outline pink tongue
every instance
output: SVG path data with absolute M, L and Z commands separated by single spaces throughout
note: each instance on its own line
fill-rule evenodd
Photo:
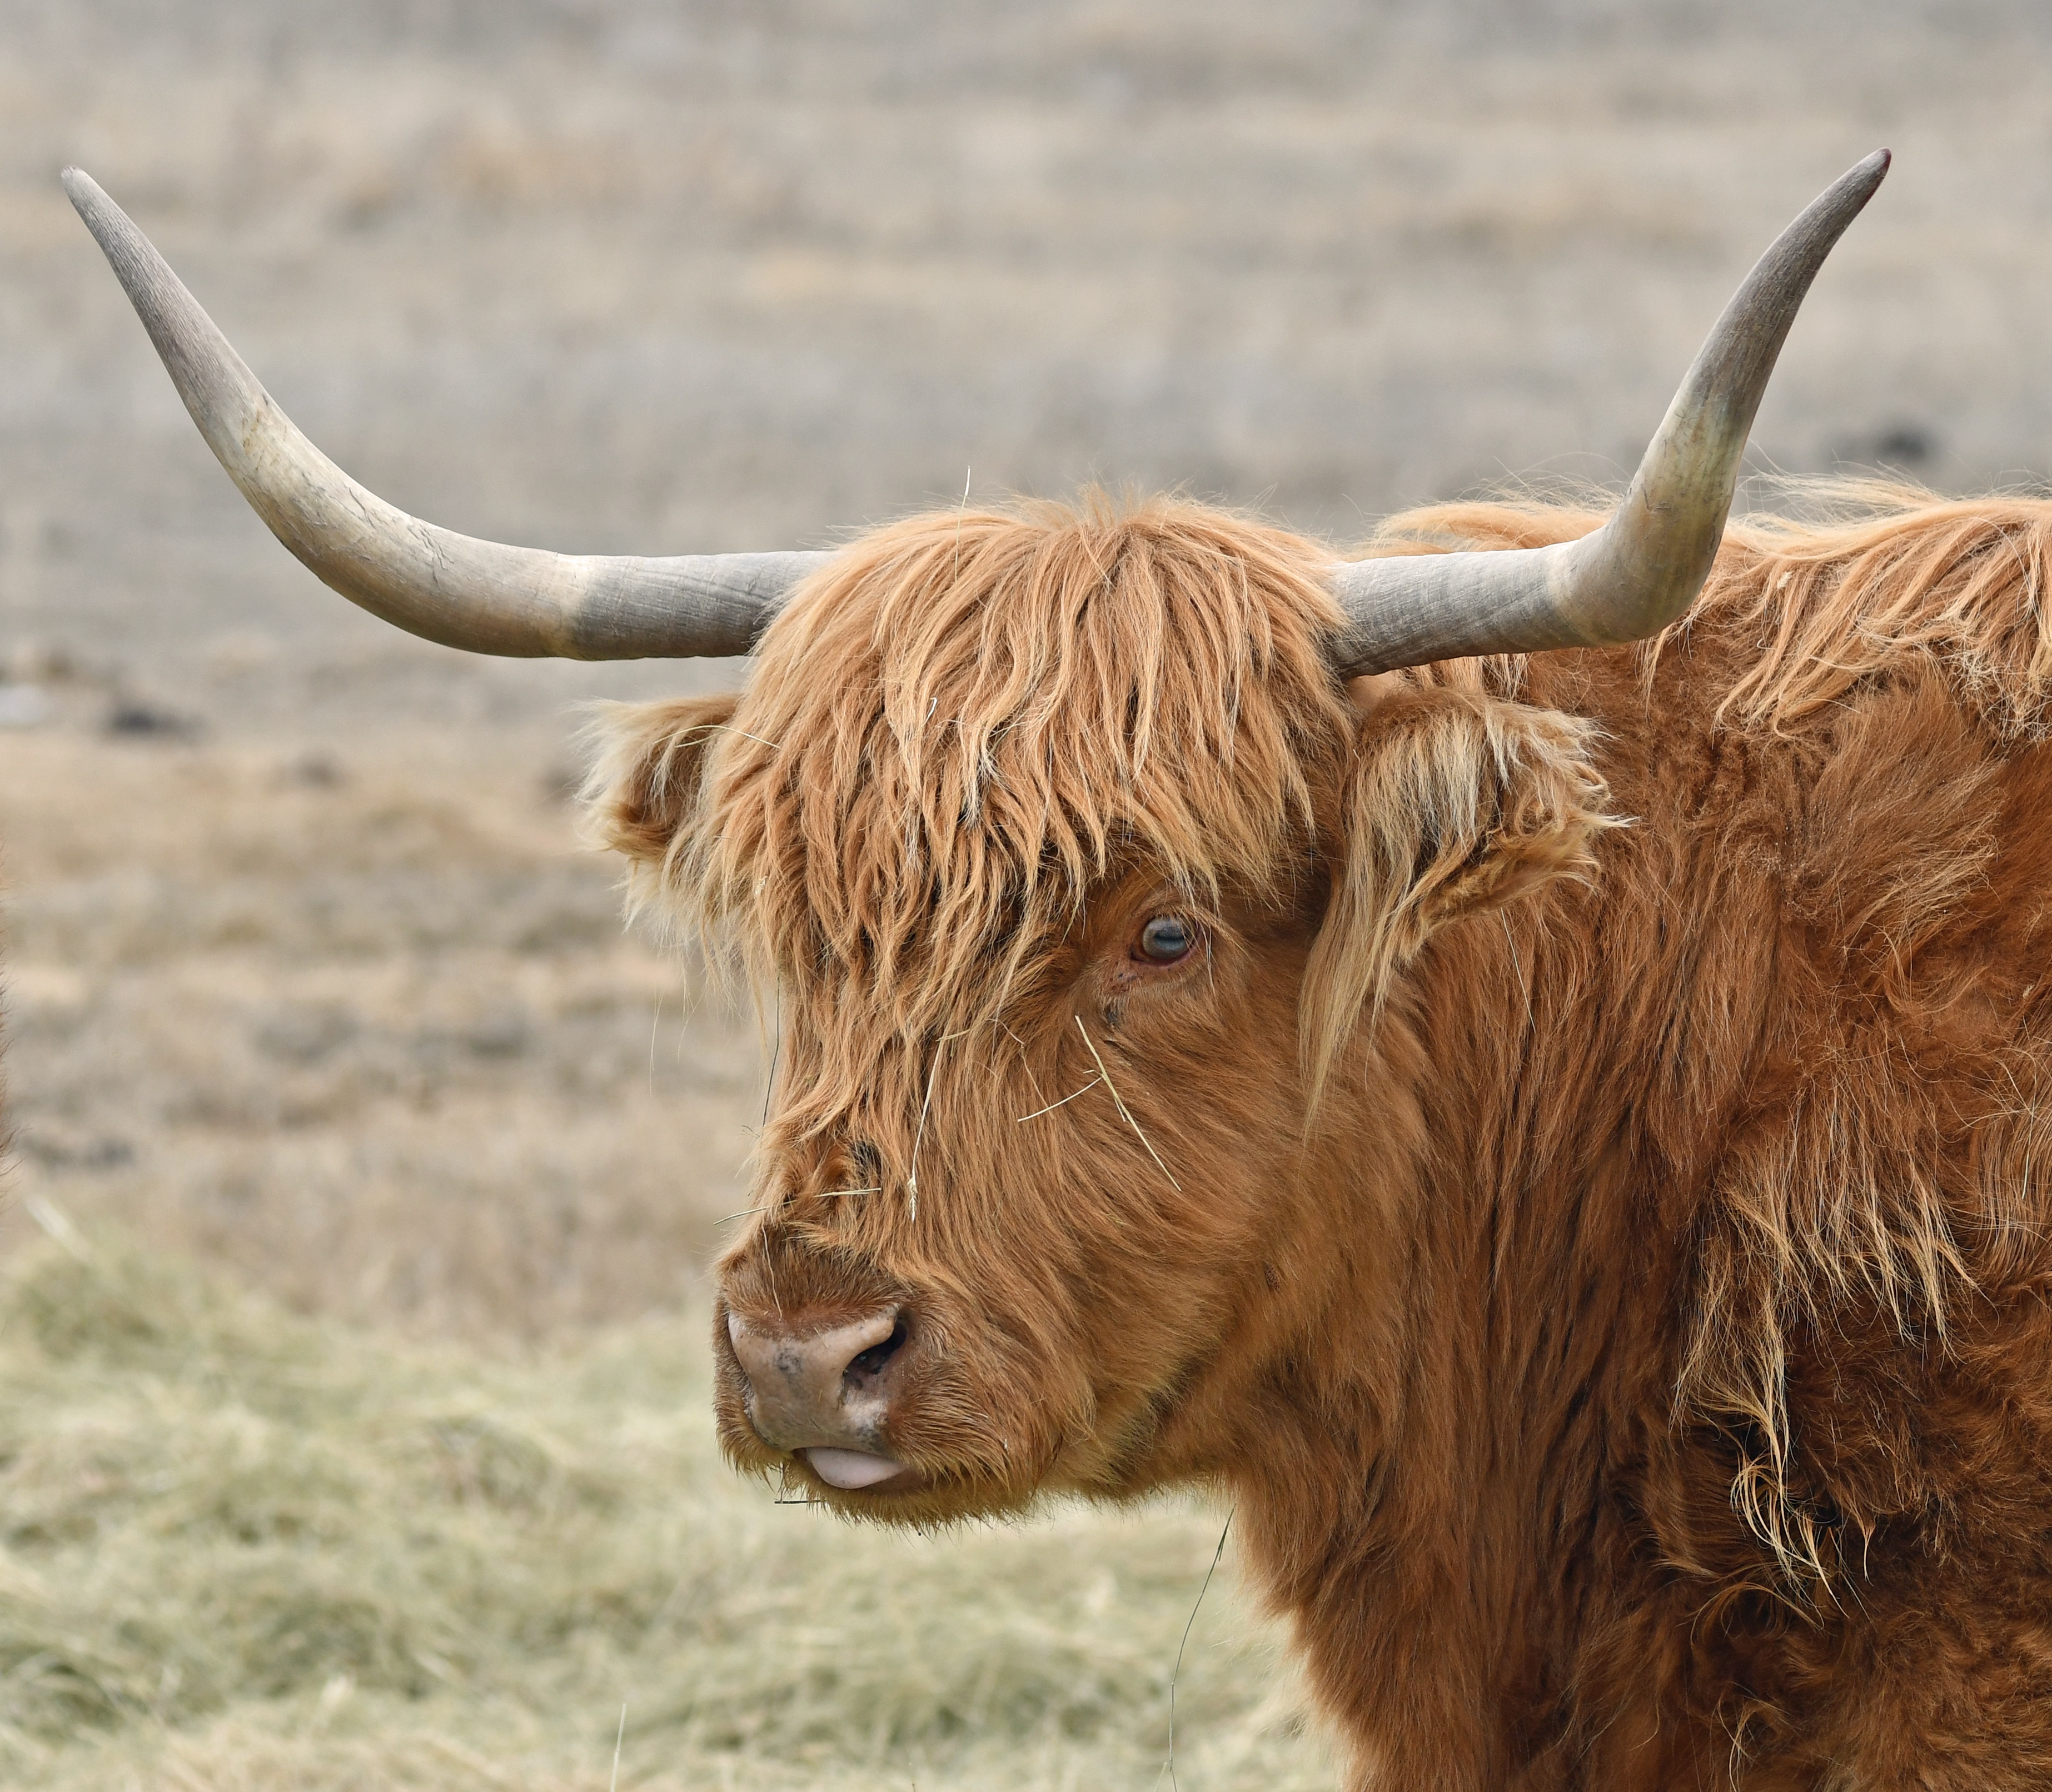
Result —
M 836 1448 L 813 1447 L 804 1452 L 813 1471 L 830 1485 L 851 1491 L 870 1487 L 903 1473 L 904 1465 L 892 1459 L 864 1452 Z

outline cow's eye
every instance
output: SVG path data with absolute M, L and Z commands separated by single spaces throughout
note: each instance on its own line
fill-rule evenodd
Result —
M 1189 954 L 1196 942 L 1195 930 L 1185 918 L 1173 915 L 1157 915 L 1149 919 L 1142 928 L 1138 939 L 1138 954 L 1149 962 L 1164 965 L 1176 963 Z

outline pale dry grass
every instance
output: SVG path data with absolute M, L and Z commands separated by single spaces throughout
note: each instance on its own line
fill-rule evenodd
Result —
M 1170 1673 L 1218 1534 L 1218 1514 L 1184 1506 L 1122 1516 L 1066 1509 L 1036 1524 L 921 1538 L 852 1529 L 727 1473 L 710 1436 L 699 1318 L 656 1318 L 514 1365 L 454 1344 L 414 1345 L 285 1313 L 110 1232 L 78 1237 L 53 1217 L 65 1242 L 19 1254 L 0 1294 L 0 1778 L 48 1787 L 327 1788 L 605 1786 L 621 1704 L 627 1706 L 622 1787 L 1149 1787 L 1162 1773 Z M 1187 1788 L 1326 1785 L 1331 1774 L 1273 1635 L 1235 1596 L 1230 1549 L 1183 1654 L 1177 1702 L 1179 1782 Z

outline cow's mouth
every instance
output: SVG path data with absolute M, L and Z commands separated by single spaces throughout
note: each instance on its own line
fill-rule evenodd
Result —
M 795 1453 L 820 1481 L 837 1491 L 887 1493 L 913 1491 L 921 1485 L 922 1477 L 913 1469 L 892 1457 L 872 1452 L 840 1447 L 813 1446 Z

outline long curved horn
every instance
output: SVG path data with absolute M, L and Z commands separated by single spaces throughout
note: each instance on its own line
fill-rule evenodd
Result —
M 291 422 L 139 229 L 83 170 L 70 167 L 61 176 L 69 195 L 128 295 L 195 423 L 231 479 L 278 538 L 324 582 L 365 608 L 409 632 L 459 649 L 496 655 L 602 659 L 745 654 L 798 581 L 830 557 L 820 553 L 729 554 L 658 558 L 566 555 L 484 542 L 422 522 L 378 499 L 339 470 Z
M 1688 608 L 1709 574 L 1720 543 L 1747 437 L 1769 375 L 1799 307 L 1825 256 L 1882 181 L 1891 158 L 1885 149 L 1862 160 L 1813 202 L 1768 248 L 1729 303 L 1695 359 L 1617 510 L 1599 530 L 1577 541 L 1527 550 L 1394 557 L 1343 563 L 1328 578 L 1348 617 L 1332 657 L 1344 676 L 1383 671 L 1457 656 L 1628 642 L 1654 635 Z

